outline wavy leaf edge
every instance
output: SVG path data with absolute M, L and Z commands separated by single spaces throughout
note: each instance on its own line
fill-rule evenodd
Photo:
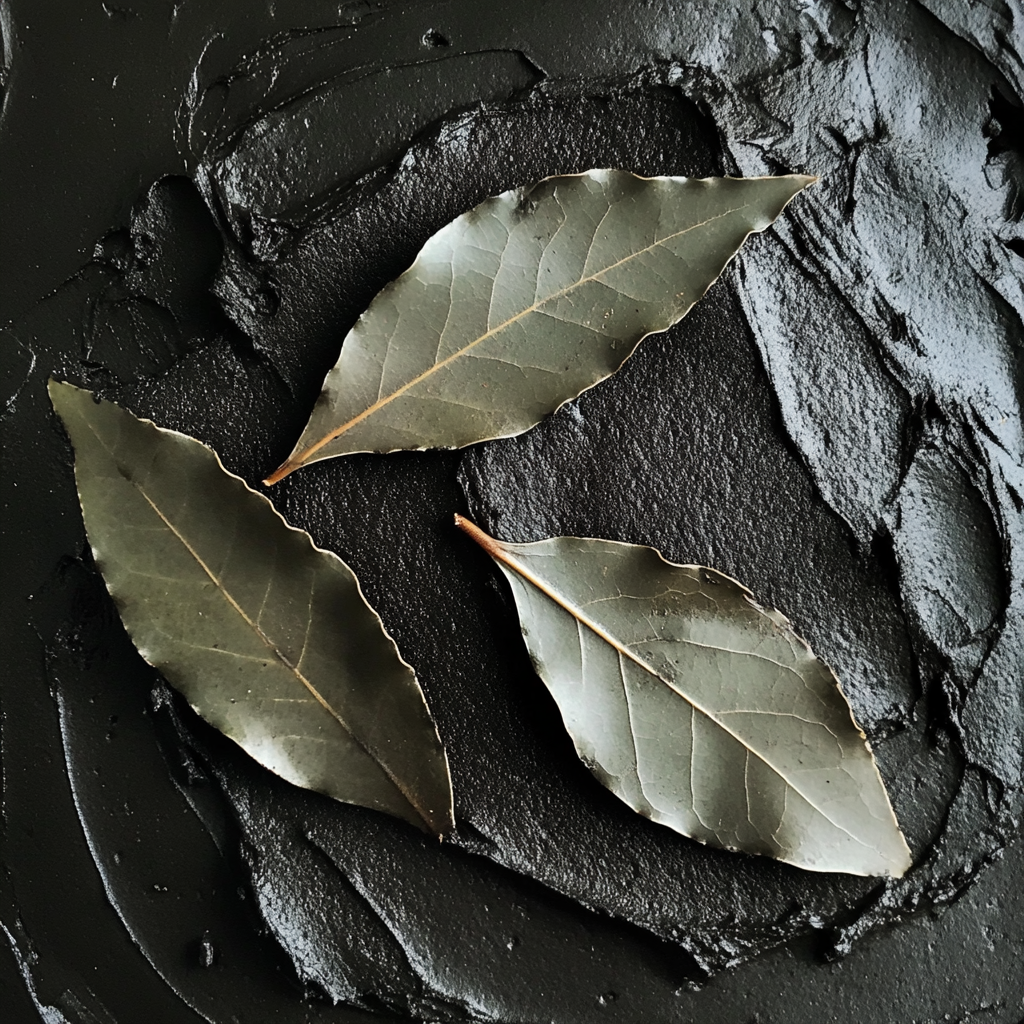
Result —
M 596 541 L 601 544 L 626 549 L 644 549 L 657 557 L 662 564 L 672 569 L 693 570 L 711 574 L 735 586 L 753 609 L 787 631 L 788 636 L 799 643 L 805 652 L 826 670 L 847 711 L 850 724 L 860 739 L 870 759 L 875 781 L 884 797 L 891 826 L 898 838 L 899 854 L 891 858 L 887 870 L 880 872 L 812 865 L 782 856 L 767 855 L 802 869 L 820 872 L 839 872 L 863 876 L 900 878 L 913 867 L 912 855 L 899 824 L 870 742 L 857 720 L 852 706 L 837 675 L 830 666 L 816 655 L 810 645 L 794 630 L 788 617 L 776 610 L 762 605 L 745 585 L 719 570 L 690 563 L 676 563 L 667 558 L 655 547 L 602 538 L 559 536 L 547 540 L 587 542 Z M 574 618 L 575 612 L 527 569 L 516 562 L 503 546 L 506 542 L 514 547 L 530 547 L 526 544 L 497 541 L 466 517 L 456 513 L 454 520 L 456 527 L 469 537 L 507 573 L 514 573 L 538 589 Z M 644 817 L 652 817 L 635 808 L 588 764 L 600 781 Z M 740 853 L 762 853 L 713 841 L 710 845 Z M 660 823 L 697 842 L 708 843 L 706 839 L 690 835 L 669 822 Z M 683 700 L 695 707 L 691 698 L 676 690 Z M 538 675 L 547 683 L 535 660 Z M 575 746 L 578 737 L 569 730 Z M 527 632 L 525 619 L 523 625 L 524 637 Z M 521 615 L 518 598 L 515 603 Z
M 137 416 L 122 406 L 102 398 L 85 388 L 51 377 L 47 385 L 52 404 L 70 439 L 70 432 L 54 398 L 57 388 L 68 388 L 89 396 L 97 404 L 107 403 L 144 426 L 152 428 L 161 434 L 184 440 L 199 447 L 212 456 L 219 470 L 231 481 L 242 486 L 247 495 L 258 500 L 288 532 L 302 538 L 316 555 L 338 562 L 350 576 L 359 599 L 378 627 L 400 666 L 409 671 L 415 683 L 437 740 L 448 788 L 448 804 L 439 815 L 425 812 L 392 775 L 392 781 L 417 813 L 421 829 L 441 840 L 455 828 L 451 775 L 447 752 L 441 740 L 414 667 L 404 657 L 377 610 L 367 598 L 357 574 L 337 553 L 317 545 L 308 532 L 288 522 L 267 496 L 251 487 L 246 480 L 226 467 L 217 451 L 211 446 L 188 434 L 159 425 L 149 418 Z M 114 592 L 100 566 L 103 556 L 94 544 L 87 526 L 86 536 L 105 587 L 121 616 L 123 598 Z M 372 758 L 376 759 L 342 720 L 339 712 L 332 708 L 318 694 L 314 694 L 321 704 L 335 716 L 357 744 Z M 136 650 L 147 664 L 162 673 L 161 666 L 153 662 L 139 645 L 125 623 L 125 628 Z M 274 641 L 267 641 L 274 654 L 285 667 L 294 672 L 295 668 Z M 84 517 L 84 504 L 77 476 L 77 455 L 76 451 L 75 490 Z M 322 793 L 330 798 L 357 806 L 366 806 L 354 801 L 349 801 L 330 793 Z M 256 761 L 260 760 L 234 737 L 228 736 Z M 190 707 L 206 721 L 206 715 L 189 699 Z M 218 583 L 225 595 L 226 590 Z
M 740 251 L 750 235 L 766 230 L 800 192 L 820 180 L 819 176 L 801 174 L 742 176 L 723 175 L 697 178 L 679 175 L 641 175 L 618 168 L 594 168 L 578 173 L 550 175 L 528 185 L 521 185 L 487 198 L 443 226 L 426 240 L 410 266 L 378 292 L 342 341 L 342 352 L 354 329 L 372 312 L 378 299 L 405 281 L 413 281 L 416 271 L 426 264 L 431 244 L 488 204 L 517 198 L 520 203 L 527 200 L 531 192 L 547 183 L 571 179 L 595 178 L 600 175 L 621 175 L 645 182 L 668 181 L 708 185 L 721 181 L 736 182 L 763 182 L 789 179 L 800 184 L 767 224 L 747 231 L 736 247 L 723 262 L 720 269 L 680 316 L 666 326 L 649 329 L 629 344 L 628 349 L 616 368 L 565 397 L 529 426 L 496 433 L 489 433 L 474 440 L 452 445 L 414 444 L 380 448 L 362 447 L 341 453 L 322 455 L 316 453 L 355 424 L 355 420 L 343 424 L 311 445 L 303 445 L 305 430 L 288 458 L 261 482 L 268 487 L 276 484 L 298 469 L 316 462 L 346 454 L 372 453 L 385 454 L 397 451 L 420 451 L 434 449 L 457 449 L 484 442 L 518 436 L 618 372 L 633 355 L 641 343 L 653 334 L 663 333 L 680 322 L 718 280 Z M 327 393 L 327 383 L 340 364 L 340 355 L 326 375 L 311 417 Z M 402 386 L 403 391 L 415 384 L 415 380 Z M 428 369 L 427 373 L 435 373 L 438 363 Z M 358 419 L 369 414 L 367 409 Z

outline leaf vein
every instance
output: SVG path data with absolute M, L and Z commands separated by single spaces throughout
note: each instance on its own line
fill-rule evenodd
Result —
M 542 306 L 564 296 L 614 270 L 625 263 L 642 255 L 652 249 L 664 245 L 676 238 L 745 209 L 749 203 L 727 210 L 668 235 L 590 275 L 579 280 L 523 309 L 495 327 L 491 328 L 463 347 L 415 376 L 385 397 L 379 399 L 364 410 L 338 426 L 290 460 L 295 466 L 304 463 L 317 451 L 420 383 L 493 336 L 537 310 Z

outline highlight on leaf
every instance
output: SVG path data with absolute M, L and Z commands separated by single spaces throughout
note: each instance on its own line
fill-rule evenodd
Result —
M 666 330 L 681 319 L 712 284 L 751 233 L 765 230 L 798 192 L 817 179 L 801 175 L 742 179 L 730 178 L 639 177 L 621 170 L 592 170 L 582 174 L 555 177 L 490 198 L 430 237 L 410 268 L 378 294 L 344 340 L 338 362 L 328 374 L 309 421 L 290 458 L 264 481 L 271 485 L 305 464 L 350 453 L 461 446 L 524 432 L 566 402 L 615 372 L 647 334 Z
M 910 851 L 899 828 L 873 755 L 831 670 L 814 656 L 781 613 L 758 605 L 745 587 L 711 568 L 667 562 L 654 548 L 604 540 L 562 536 L 525 545 L 497 541 L 459 515 L 455 523 L 495 559 L 512 587 L 527 646 L 538 673 L 556 700 L 578 753 L 602 783 L 636 811 L 691 838 L 726 849 L 766 855 L 809 870 L 901 877 L 911 865 Z
M 268 500 L 225 469 L 214 451 L 192 438 L 157 426 L 69 384 L 50 381 L 49 394 L 74 446 L 76 480 L 88 537 L 100 572 L 136 647 L 190 703 L 200 715 L 244 748 L 253 758 L 292 783 L 330 795 L 339 800 L 387 812 L 441 837 L 453 827 L 452 794 L 447 758 L 413 669 L 403 660 L 375 611 L 366 603 L 353 571 L 337 556 L 314 545 L 308 534 L 287 524 Z

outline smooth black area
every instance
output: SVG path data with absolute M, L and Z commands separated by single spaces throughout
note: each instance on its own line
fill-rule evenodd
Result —
M 4 791 L 0 915 L 11 952 L 0 964 L 4 1019 L 63 1022 L 419 1020 L 809 1022 L 965 1020 L 1014 1024 L 1024 1018 L 1024 863 L 1019 842 L 1024 648 L 1020 199 L 1024 182 L 1019 39 L 1002 13 L 968 15 L 947 3 L 760 5 L 730 13 L 711 3 L 636 4 L 627 17 L 598 4 L 527 3 L 482 14 L 478 4 L 126 5 L 1 2 L 3 111 L 0 123 L 0 385 L 3 389 L 4 613 L 8 667 L 0 697 Z M 255 482 L 287 455 L 347 329 L 379 288 L 406 267 L 429 234 L 486 196 L 544 175 L 615 165 L 646 174 L 815 172 L 823 179 L 744 254 L 681 326 L 646 341 L 622 372 L 521 437 L 458 451 L 348 457 L 304 469 L 271 491 L 282 513 L 348 560 L 423 684 L 452 761 L 459 831 L 441 847 L 396 821 L 286 786 L 199 720 L 134 652 L 88 554 L 73 488 L 70 449 L 45 400 L 45 378 L 60 375 L 212 444 L 231 468 Z M 901 883 L 821 875 L 706 849 L 635 816 L 589 777 L 526 659 L 509 596 L 485 558 L 450 526 L 456 510 L 512 540 L 572 531 L 654 544 L 672 558 L 716 565 L 786 612 L 838 673 L 872 742 L 918 865 Z

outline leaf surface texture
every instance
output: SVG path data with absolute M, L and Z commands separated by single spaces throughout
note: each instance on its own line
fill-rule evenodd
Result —
M 638 812 L 695 839 L 728 849 L 767 855 L 809 870 L 902 876 L 912 863 L 872 754 L 830 669 L 815 657 L 781 613 L 759 606 L 743 586 L 713 569 L 667 562 L 653 548 L 602 540 L 561 537 L 528 544 L 497 542 L 460 517 L 459 525 L 493 556 L 511 584 L 531 658 L 557 703 L 580 756 L 605 786 Z
M 558 176 L 489 199 L 431 236 L 410 269 L 380 292 L 344 340 L 339 361 L 329 373 L 310 420 L 289 460 L 266 480 L 272 484 L 303 464 L 348 453 L 461 446 L 524 432 L 566 402 L 616 371 L 646 334 L 665 330 L 682 318 L 719 275 L 749 234 L 767 228 L 795 194 L 815 179 L 798 175 L 743 179 L 641 178 L 625 171 L 595 170 L 580 175 Z
M 255 759 L 289 781 L 351 803 L 391 813 L 439 836 L 452 828 L 452 793 L 446 757 L 417 679 L 361 593 L 353 571 L 333 553 L 315 547 L 309 535 L 288 525 L 264 497 L 224 468 L 213 451 L 196 440 L 152 424 L 71 385 L 51 382 L 50 395 L 75 448 L 75 472 L 87 533 L 98 566 L 136 648 L 186 697 L 199 714 L 242 746 Z

